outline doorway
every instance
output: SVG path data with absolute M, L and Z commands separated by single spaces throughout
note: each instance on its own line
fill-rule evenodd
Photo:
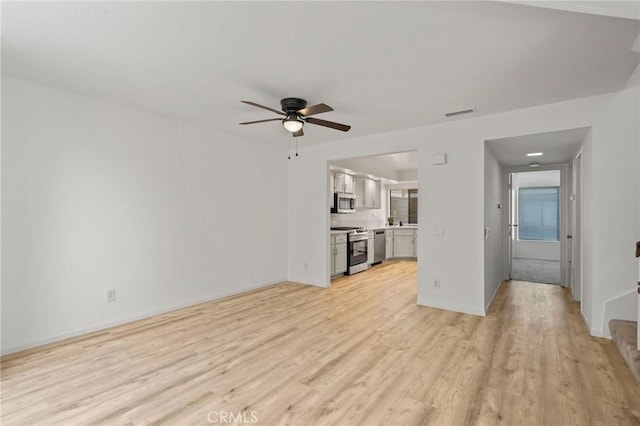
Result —
M 330 262 L 326 286 L 331 286 L 331 280 L 345 275 L 351 275 L 371 269 L 375 273 L 381 263 L 394 260 L 418 260 L 418 210 L 419 204 L 418 177 L 418 150 L 359 157 L 329 160 L 327 164 L 329 210 L 330 214 L 327 225 L 329 237 L 329 256 Z M 352 207 L 347 210 L 338 211 L 335 207 L 335 199 L 344 198 L 352 201 Z M 357 265 L 352 265 L 352 261 L 358 261 Z
M 572 188 L 570 200 L 571 218 L 571 242 L 569 254 L 569 283 L 572 295 L 575 301 L 582 301 L 582 231 L 583 191 L 582 152 L 579 152 L 572 163 Z
M 553 284 L 563 284 L 562 258 L 563 238 L 562 174 L 560 168 L 551 170 L 510 172 L 508 177 L 509 185 L 509 277 L 514 280 Z

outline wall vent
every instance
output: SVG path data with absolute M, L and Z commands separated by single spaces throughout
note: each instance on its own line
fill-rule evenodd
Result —
M 445 114 L 445 115 L 447 118 L 465 114 L 473 113 L 475 110 L 472 108 L 468 109 L 466 109 L 452 112 L 446 113 Z

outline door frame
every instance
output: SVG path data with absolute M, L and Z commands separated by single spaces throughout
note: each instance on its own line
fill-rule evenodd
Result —
M 569 254 L 570 246 L 566 237 L 570 231 L 570 214 L 569 197 L 571 194 L 571 164 L 567 163 L 542 165 L 533 169 L 527 165 L 510 167 L 505 167 L 503 171 L 504 177 L 503 199 L 510 200 L 502 218 L 503 228 L 508 232 L 504 232 L 504 240 L 503 245 L 506 255 L 504 261 L 505 280 L 511 280 L 511 271 L 512 245 L 509 227 L 512 204 L 510 187 L 512 174 L 517 173 L 556 170 L 560 170 L 560 212 L 561 274 L 561 280 L 560 285 L 564 287 L 569 286 L 570 268 L 569 261 Z
M 582 150 L 580 150 L 573 159 L 571 171 L 572 180 L 571 185 L 571 198 L 570 202 L 571 210 L 571 234 L 573 237 L 571 241 L 570 250 L 571 267 L 570 276 L 570 287 L 573 298 L 577 301 L 582 301 L 583 253 L 583 225 L 584 221 L 583 212 L 584 212 L 583 205 L 584 194 L 582 156 Z

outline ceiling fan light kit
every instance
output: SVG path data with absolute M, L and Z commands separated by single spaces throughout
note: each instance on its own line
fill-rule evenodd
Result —
M 301 130 L 303 126 L 303 121 L 299 119 L 298 118 L 295 114 L 290 114 L 283 120 L 283 124 L 285 128 L 285 129 L 292 133 L 295 133 Z
M 276 118 L 238 123 L 242 125 L 254 124 L 271 121 L 281 121 L 285 129 L 291 133 L 293 137 L 304 136 L 302 129 L 304 124 L 308 123 L 347 132 L 352 126 L 315 118 L 309 116 L 326 112 L 333 111 L 331 107 L 323 103 L 307 107 L 306 100 L 299 98 L 292 97 L 290 98 L 285 98 L 280 101 L 282 111 L 281 111 L 249 101 L 240 101 L 243 103 L 267 110 L 277 114 L 285 116 L 285 118 Z

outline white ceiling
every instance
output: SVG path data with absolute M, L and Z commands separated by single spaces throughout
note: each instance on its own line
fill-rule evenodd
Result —
M 304 97 L 311 104 L 326 102 L 336 110 L 318 117 L 353 125 L 348 134 L 307 124 L 301 143 L 316 143 L 445 121 L 443 113 L 472 106 L 481 115 L 620 90 L 639 62 L 639 54 L 631 49 L 640 32 L 639 21 L 497 2 L 2 2 L 2 73 L 202 125 L 232 134 L 276 142 L 289 141 L 290 135 L 276 122 L 239 127 L 238 122 L 271 118 L 273 114 L 238 102 L 246 99 L 277 108 L 282 97 Z
M 540 162 L 540 165 L 564 163 L 571 162 L 579 151 L 583 140 L 589 131 L 588 127 L 569 130 L 490 140 L 487 141 L 487 144 L 501 165 L 509 167 L 527 165 L 532 162 Z M 540 157 L 527 157 L 526 154 L 532 152 L 543 152 L 544 155 Z
M 360 174 L 367 174 L 395 181 L 402 181 L 404 175 L 411 174 L 406 172 L 415 172 L 418 168 L 418 151 L 403 152 L 381 155 L 343 159 L 332 161 L 331 164 L 338 167 L 351 170 Z
M 536 0 L 530 1 L 514 0 L 506 2 L 539 7 L 576 12 L 582 13 L 633 19 L 640 20 L 640 4 L 637 0 L 621 1 L 610 1 L 606 0 L 602 1 L 590 0 L 583 1 L 579 0 L 557 1 L 546 1 Z

